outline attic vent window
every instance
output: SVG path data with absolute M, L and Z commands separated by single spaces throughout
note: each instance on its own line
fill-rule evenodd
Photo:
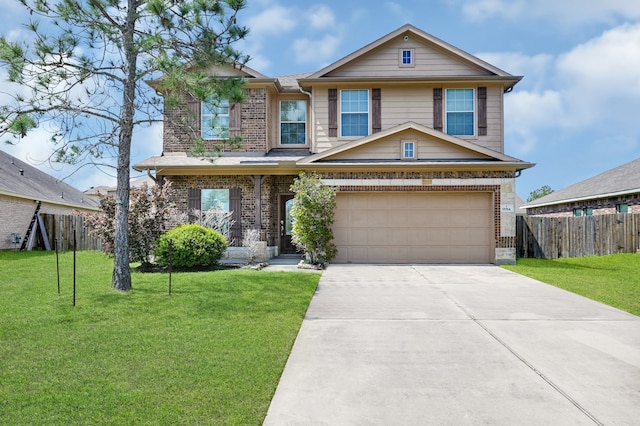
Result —
M 416 157 L 415 142 L 413 141 L 403 141 L 402 144 L 402 159 L 415 159 Z
M 399 66 L 402 67 L 414 67 L 415 54 L 414 49 L 408 49 L 404 48 L 406 49 L 400 49 L 399 52 Z

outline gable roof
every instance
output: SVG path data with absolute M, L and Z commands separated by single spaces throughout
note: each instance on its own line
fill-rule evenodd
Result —
M 640 158 L 582 181 L 538 199 L 524 206 L 526 208 L 538 207 L 592 199 L 606 198 L 621 195 L 640 193 Z
M 331 157 L 344 153 L 404 131 L 411 129 L 451 145 L 459 149 L 463 149 L 478 154 L 477 160 L 488 161 L 497 161 L 522 165 L 521 169 L 532 167 L 532 164 L 524 162 L 518 159 L 447 134 L 411 121 L 399 125 L 344 144 L 316 154 L 307 157 L 299 161 L 298 164 L 304 164 L 319 163 L 323 161 L 331 160 Z M 405 164 L 408 162 L 404 161 L 401 163 Z M 474 160 L 467 160 L 470 162 Z
M 97 210 L 97 202 L 90 197 L 86 196 L 80 191 L 66 183 L 59 180 L 22 161 L 5 152 L 0 150 L 0 195 L 6 195 L 18 198 L 28 199 L 75 208 Z
M 448 43 L 409 24 L 407 24 L 333 63 L 314 73 L 303 80 L 310 80 L 319 79 L 325 77 L 332 72 L 350 63 L 375 50 L 381 46 L 398 37 L 405 35 L 410 35 L 418 39 L 423 43 L 434 47 L 452 57 L 460 61 L 481 69 L 486 72 L 487 76 L 506 79 L 512 82 L 511 87 L 523 77 L 516 77 L 499 68 L 492 65 Z M 448 76 L 449 81 L 452 76 Z

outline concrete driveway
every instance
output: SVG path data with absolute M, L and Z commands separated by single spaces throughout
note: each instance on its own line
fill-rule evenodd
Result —
M 494 266 L 413 266 L 331 265 L 323 274 L 266 417 L 264 425 L 458 425 L 462 424 L 525 425 L 635 425 L 640 424 L 640 318 Z

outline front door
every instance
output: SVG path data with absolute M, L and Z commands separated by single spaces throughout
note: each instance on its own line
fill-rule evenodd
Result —
M 292 241 L 292 226 L 291 209 L 293 205 L 293 194 L 280 195 L 280 251 L 283 254 L 292 254 L 296 253 L 296 249 Z

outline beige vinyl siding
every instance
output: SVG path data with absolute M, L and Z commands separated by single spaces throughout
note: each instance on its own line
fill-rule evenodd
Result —
M 414 130 L 407 130 L 388 137 L 382 140 L 372 142 L 349 150 L 349 151 L 331 156 L 331 160 L 392 160 L 401 158 L 402 141 L 412 141 L 416 142 L 417 159 L 428 160 L 459 159 L 487 159 L 487 157 L 475 152 L 443 142 Z
M 433 129 L 433 86 L 417 84 L 393 85 L 374 85 L 381 88 L 382 131 L 412 121 Z M 503 113 L 502 86 L 496 85 L 487 87 L 487 119 L 488 131 L 486 136 L 462 138 L 468 141 L 499 152 L 504 152 L 502 119 Z M 326 150 L 353 140 L 352 138 L 328 137 L 328 85 L 314 89 L 313 101 L 315 106 L 314 127 L 316 137 L 313 152 L 322 152 Z M 479 84 L 454 84 L 450 85 L 439 85 L 436 87 L 451 88 L 477 88 Z M 337 90 L 356 88 L 365 88 L 371 90 L 372 86 L 351 85 L 349 86 L 337 86 Z
M 435 46 L 423 43 L 411 38 L 405 42 L 403 37 L 399 36 L 382 46 L 331 72 L 327 75 L 333 77 L 387 77 L 419 75 L 424 76 L 471 76 L 488 75 L 488 72 L 475 65 L 451 56 Z M 414 67 L 399 67 L 399 49 L 414 49 Z

